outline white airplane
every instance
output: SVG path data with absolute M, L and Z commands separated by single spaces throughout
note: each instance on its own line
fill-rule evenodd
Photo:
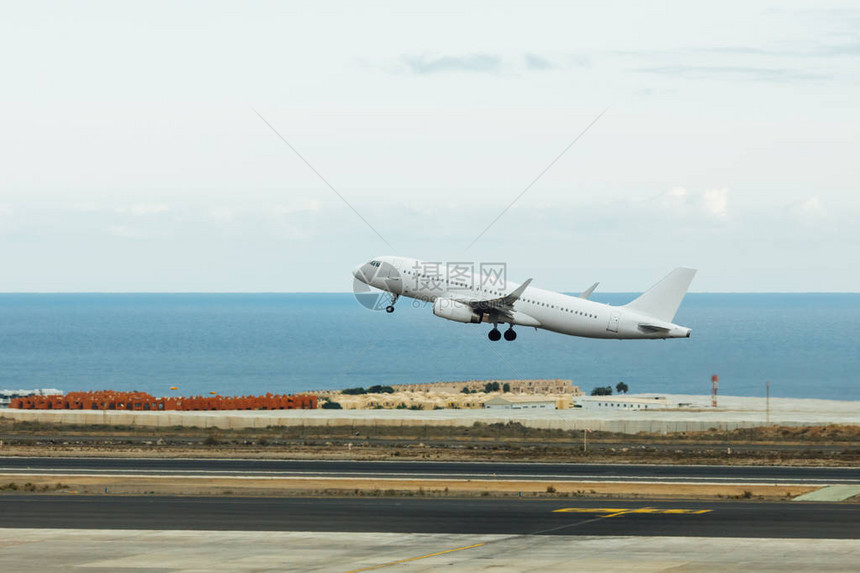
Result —
M 598 282 L 577 297 L 531 287 L 532 278 L 521 284 L 507 282 L 503 285 L 485 284 L 470 272 L 453 277 L 427 271 L 439 267 L 439 263 L 425 263 L 417 259 L 395 256 L 381 256 L 360 265 L 353 270 L 353 275 L 360 283 L 388 292 L 392 298 L 385 311 L 394 312 L 394 305 L 400 296 L 432 302 L 434 315 L 453 321 L 465 323 L 489 323 L 493 325 L 488 338 L 495 342 L 502 337 L 498 324 L 509 324 L 503 335 L 508 342 L 516 339 L 515 325 L 538 328 L 569 335 L 592 338 L 617 339 L 647 339 L 690 338 L 691 329 L 671 323 L 695 274 L 695 269 L 677 268 L 638 298 L 623 306 L 613 306 L 588 300 Z

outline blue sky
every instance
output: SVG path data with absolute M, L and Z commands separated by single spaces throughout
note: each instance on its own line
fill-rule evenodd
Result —
M 0 26 L 0 49 L 7 54 L 0 93 L 0 262 L 4 270 L 1 291 L 349 291 L 353 265 L 380 254 L 393 253 L 440 261 L 506 261 L 513 281 L 531 277 L 542 287 L 576 292 L 600 279 L 602 291 L 640 291 L 677 265 L 701 268 L 694 291 L 860 291 L 860 271 L 854 260 L 860 246 L 860 136 L 860 11 L 847 2 L 595 3 L 375 3 L 369 7 L 347 2 L 197 3 L 34 2 L 6 7 Z M 608 111 L 469 249 L 471 241 L 603 110 Z M 259 119 L 256 108 L 373 227 L 369 227 Z

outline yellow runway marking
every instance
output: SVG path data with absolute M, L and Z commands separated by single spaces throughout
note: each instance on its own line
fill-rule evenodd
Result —
M 695 515 L 708 513 L 712 511 L 707 509 L 702 510 L 692 509 L 660 509 L 648 507 L 640 508 L 563 508 L 552 511 L 559 513 L 580 513 L 603 514 L 604 519 L 628 514 L 676 514 Z M 479 547 L 484 545 L 484 542 L 471 545 L 442 551 L 420 556 L 387 562 L 380 564 L 352 570 L 346 573 L 356 573 L 375 570 L 395 565 L 419 560 Z
M 554 512 L 567 513 L 585 513 L 608 514 L 604 517 L 614 517 L 627 514 L 672 514 L 695 515 L 708 513 L 713 510 L 677 509 L 659 509 L 647 507 L 641 508 L 565 508 L 554 510 Z
M 349 571 L 346 573 L 355 573 L 374 570 L 398 564 L 424 559 L 449 553 L 461 551 L 482 546 L 485 544 L 483 543 L 478 543 L 472 545 L 451 549 L 430 554 L 388 562 L 376 565 Z

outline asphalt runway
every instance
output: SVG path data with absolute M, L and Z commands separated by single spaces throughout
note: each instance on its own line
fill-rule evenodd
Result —
M 320 477 L 367 478 L 532 480 L 707 483 L 754 485 L 860 485 L 860 468 L 766 466 L 670 465 L 584 464 L 478 462 L 401 462 L 233 459 L 85 458 L 16 457 L 0 457 L 0 474 L 119 475 L 131 476 L 164 475 L 207 477 Z
M 849 504 L 683 501 L 629 501 L 490 499 L 372 498 L 270 498 L 111 496 L 8 495 L 0 497 L 0 528 L 188 530 L 309 532 L 490 534 L 580 536 L 641 536 L 860 539 L 860 506 Z

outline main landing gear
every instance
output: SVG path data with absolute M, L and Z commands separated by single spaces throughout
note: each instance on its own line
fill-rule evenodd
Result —
M 498 329 L 496 324 L 494 327 L 488 334 L 489 340 L 494 341 L 499 341 L 502 337 L 502 333 Z M 511 325 L 504 333 L 504 338 L 508 341 L 512 341 L 516 339 L 517 335 Z
M 387 313 L 393 313 L 395 309 L 394 305 L 397 301 L 400 295 L 392 294 L 390 303 L 385 309 Z

